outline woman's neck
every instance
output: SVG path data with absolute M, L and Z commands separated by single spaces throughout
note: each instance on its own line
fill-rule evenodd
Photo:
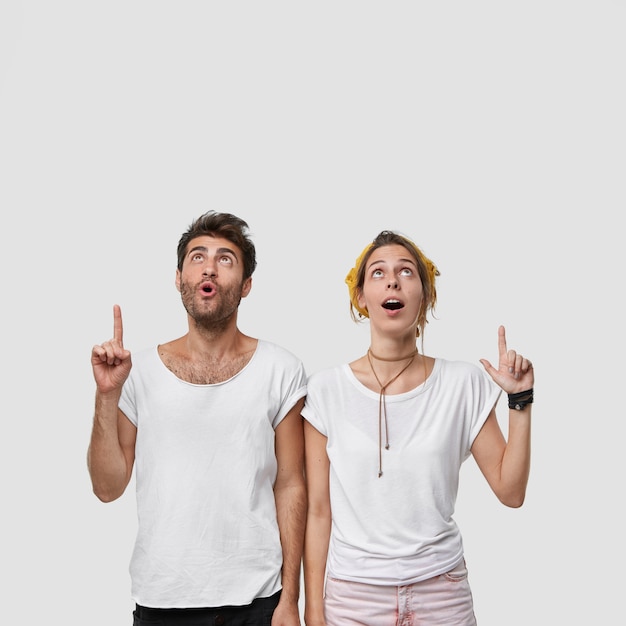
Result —
M 414 336 L 404 338 L 395 340 L 387 339 L 383 339 L 373 336 L 370 341 L 368 351 L 377 361 L 388 362 L 397 362 L 406 360 L 410 358 L 415 354 L 417 350 Z

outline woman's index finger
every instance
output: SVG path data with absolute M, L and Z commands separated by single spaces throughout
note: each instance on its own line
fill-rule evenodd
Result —
M 498 330 L 498 344 L 499 354 L 502 356 L 506 356 L 507 352 L 507 347 L 506 340 L 505 329 L 503 325 L 501 325 Z
M 113 308 L 114 320 L 113 339 L 123 345 L 123 325 L 122 320 L 121 307 L 116 304 Z

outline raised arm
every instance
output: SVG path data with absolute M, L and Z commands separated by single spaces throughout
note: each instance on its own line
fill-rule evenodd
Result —
M 117 499 L 124 491 L 130 480 L 134 459 L 136 435 L 136 428 L 118 408 L 118 404 L 123 385 L 129 374 L 132 366 L 130 352 L 123 347 L 123 327 L 120 306 L 114 305 L 114 330 L 112 339 L 92 349 L 91 362 L 96 385 L 95 408 L 91 437 L 87 457 L 88 467 L 94 492 L 100 500 L 107 502 Z
M 301 398 L 276 428 L 276 437 L 277 477 L 274 489 L 280 538 L 283 555 L 281 598 L 272 618 L 272 626 L 299 626 L 300 622 L 299 610 L 300 578 L 306 514 L 306 488 L 304 478 L 303 456 L 304 452 L 303 430 L 301 412 L 304 401 Z
M 304 616 L 306 626 L 324 626 L 325 622 L 323 602 L 326 566 L 331 528 L 331 514 L 329 476 L 330 465 L 326 449 L 327 438 L 319 432 L 309 423 L 305 421 L 304 427 L 305 435 L 305 468 L 308 496 L 308 507 L 305 537 L 304 560 L 305 608 Z
M 498 423 L 494 408 L 472 445 L 472 453 L 479 467 L 495 494 L 503 504 L 512 507 L 520 507 L 524 502 L 530 471 L 531 443 L 531 411 L 532 403 L 528 403 L 520 409 L 509 408 L 508 442 L 504 437 Z M 498 349 L 499 357 L 498 366 L 494 367 L 487 359 L 480 359 L 482 365 L 495 382 L 509 395 L 516 394 L 523 398 L 529 398 L 534 385 L 534 369 L 530 361 L 513 350 L 507 350 L 505 330 L 502 325 L 498 331 Z

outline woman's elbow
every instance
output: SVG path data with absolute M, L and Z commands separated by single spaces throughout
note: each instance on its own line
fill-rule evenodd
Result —
M 498 494 L 498 498 L 501 503 L 506 506 L 510 508 L 520 508 L 524 504 L 525 498 L 525 490 L 517 492 L 511 492 L 500 494 Z

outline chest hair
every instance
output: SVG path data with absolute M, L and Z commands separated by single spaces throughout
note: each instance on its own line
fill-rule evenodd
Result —
M 160 356 L 164 364 L 176 377 L 189 383 L 203 385 L 217 384 L 230 379 L 243 369 L 252 357 L 254 350 L 252 350 L 228 359 L 207 359 L 199 362 L 177 355 L 160 352 Z

